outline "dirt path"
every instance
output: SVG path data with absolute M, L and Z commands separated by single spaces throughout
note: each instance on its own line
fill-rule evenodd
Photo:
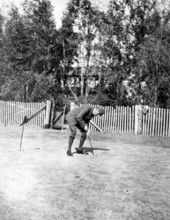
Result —
M 131 220 L 170 219 L 170 149 L 168 145 L 170 140 L 166 139 L 128 135 L 91 134 L 91 140 L 94 150 L 92 155 L 90 143 L 88 141 L 84 144 L 89 155 L 79 155 L 75 154 L 71 157 L 66 156 L 66 152 L 68 135 L 67 130 L 62 133 L 55 130 L 50 130 L 31 128 L 25 128 L 23 144 L 23 148 L 21 152 L 19 150 L 21 132 L 21 128 L 15 127 L 0 127 L 1 134 L 0 141 L 0 220 L 66 220 L 70 219 L 85 220 L 102 220 L 106 219 L 111 220 Z M 76 138 L 73 149 L 78 145 L 79 137 Z

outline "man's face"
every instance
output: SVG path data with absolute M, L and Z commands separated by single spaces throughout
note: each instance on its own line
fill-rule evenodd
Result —
M 94 116 L 95 116 L 99 115 L 99 111 L 96 107 L 93 111 Z

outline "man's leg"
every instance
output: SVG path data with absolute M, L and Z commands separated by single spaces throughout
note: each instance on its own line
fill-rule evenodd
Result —
M 83 146 L 87 136 L 86 131 L 84 129 L 80 129 L 79 127 L 80 133 L 81 131 L 81 136 L 79 144 L 79 147 L 77 149 L 77 153 L 83 154 L 84 153 L 83 150 Z
M 73 143 L 75 138 L 71 136 L 69 136 L 69 140 L 67 154 L 68 156 L 72 156 L 71 149 Z
M 67 154 L 68 156 L 72 156 L 71 150 L 73 142 L 74 142 L 75 137 L 77 130 L 75 125 L 69 125 L 69 126 L 71 133 L 69 137 L 69 140 Z

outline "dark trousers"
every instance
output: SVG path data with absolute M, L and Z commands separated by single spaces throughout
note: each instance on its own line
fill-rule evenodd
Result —
M 65 118 L 67 119 L 69 126 L 70 132 L 70 136 L 74 138 L 75 138 L 77 131 L 78 128 L 81 133 L 81 136 L 85 138 L 87 137 L 86 130 L 85 132 L 84 128 L 81 128 L 77 121 L 74 119 L 70 117 Z
M 77 130 L 78 128 L 81 133 L 81 137 L 79 145 L 79 149 L 83 149 L 82 148 L 87 136 L 86 131 L 82 128 L 80 126 L 76 120 L 72 117 L 69 115 L 68 114 L 66 118 L 67 120 L 69 125 L 70 133 L 69 143 L 68 147 L 68 151 L 72 152 L 71 151 L 71 148 L 75 137 L 77 132 Z

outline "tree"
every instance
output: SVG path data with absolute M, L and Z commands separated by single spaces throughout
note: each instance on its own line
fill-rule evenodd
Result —
M 30 72 L 34 73 L 34 78 L 33 82 L 34 84 L 32 92 L 32 96 L 34 97 L 34 100 L 40 99 L 40 100 L 49 98 L 55 96 L 56 92 L 61 89 L 61 83 L 58 74 L 58 69 L 61 61 L 62 49 L 61 45 L 57 41 L 58 33 L 56 29 L 55 22 L 52 13 L 52 6 L 49 0 L 33 0 L 31 1 L 25 1 L 24 5 L 25 13 L 26 27 L 27 36 L 29 40 L 30 44 L 29 52 L 31 55 L 30 63 L 31 62 L 30 68 Z M 40 98 L 40 93 L 42 95 Z M 43 93 L 40 91 L 43 90 Z
M 136 69 L 140 74 L 138 85 L 139 83 L 143 83 L 143 87 L 140 88 L 140 91 L 138 90 L 145 103 L 155 106 L 165 107 L 169 107 L 170 93 L 169 87 L 170 79 L 170 66 L 169 62 L 170 56 L 170 33 L 169 24 L 170 17 L 168 13 L 166 16 L 160 17 L 162 16 L 157 14 L 157 26 L 153 34 L 148 37 L 140 46 L 140 49 L 137 54 L 137 62 Z
M 138 77 L 138 74 L 136 72 L 136 62 L 137 64 L 136 55 L 139 51 L 140 46 L 145 40 L 149 36 L 154 32 L 158 21 L 154 18 L 153 14 L 155 10 L 156 4 L 156 0 L 146 0 L 142 1 L 138 0 L 122 0 L 118 1 L 114 0 L 111 0 L 109 6 L 107 13 L 104 14 L 102 18 L 102 25 L 99 26 L 100 38 L 100 42 L 99 49 L 101 52 L 100 66 L 103 66 L 105 74 L 104 78 L 107 85 L 102 92 L 105 92 L 115 100 L 116 104 L 129 104 L 133 102 L 133 97 L 128 97 L 128 90 L 127 83 L 130 84 L 132 76 Z
M 10 17 L 7 21 L 5 27 L 3 42 L 3 50 L 4 60 L 6 64 L 4 71 L 6 77 L 2 88 L 3 90 L 3 95 L 2 95 L 4 99 L 19 100 L 23 100 L 23 94 L 24 94 L 22 85 L 24 85 L 22 68 L 23 64 L 21 58 L 22 60 L 22 42 L 27 38 L 24 34 L 24 25 L 22 19 L 19 14 L 18 10 L 14 5 L 11 9 L 10 13 Z
M 67 19 L 67 23 L 71 24 L 72 28 L 76 35 L 76 44 L 78 45 L 78 49 L 77 53 L 78 57 L 77 62 L 77 66 L 80 67 L 81 71 L 80 73 L 81 77 L 81 97 L 85 96 L 87 98 L 89 90 L 88 85 L 88 79 L 90 76 L 90 68 L 93 49 L 93 47 L 95 36 L 97 32 L 96 22 L 97 18 L 97 10 L 93 7 L 92 6 L 90 1 L 85 0 L 79 1 L 81 0 L 71 0 L 68 5 L 67 9 L 65 13 L 65 23 Z
M 62 56 L 62 60 L 60 68 L 60 71 L 62 76 L 63 86 L 65 89 L 65 94 L 68 96 L 70 94 L 69 87 L 70 89 L 69 78 L 69 74 L 73 72 L 73 66 L 77 61 L 78 53 L 77 55 L 78 45 L 78 35 L 74 30 L 74 24 L 76 17 L 76 10 L 72 4 L 70 2 L 68 5 L 68 9 L 64 12 L 62 20 L 62 25 L 60 29 L 58 30 L 59 34 L 58 38 L 57 39 L 58 42 L 61 46 L 63 51 L 61 55 Z
M 60 64 L 61 60 L 62 49 L 61 45 L 57 43 L 58 33 L 56 29 L 54 19 L 52 15 L 52 7 L 50 1 L 46 0 L 34 0 L 30 1 L 25 1 L 23 7 L 24 5 L 24 14 L 20 15 L 17 8 L 14 7 L 11 9 L 10 18 L 6 24 L 5 29 L 5 50 L 6 56 L 8 60 L 10 68 L 10 79 L 13 83 L 10 84 L 15 86 L 16 93 L 20 94 L 19 96 L 15 96 L 18 100 L 27 101 L 40 101 L 45 99 L 54 97 L 57 92 L 61 90 L 61 83 L 60 76 L 58 73 L 58 68 Z
M 4 37 L 3 28 L 4 18 L 0 13 L 0 94 L 1 94 L 0 96 L 2 96 L 2 87 L 5 83 L 5 65 L 6 67 L 5 63 L 6 65 L 5 59 L 3 47 L 4 43 Z

